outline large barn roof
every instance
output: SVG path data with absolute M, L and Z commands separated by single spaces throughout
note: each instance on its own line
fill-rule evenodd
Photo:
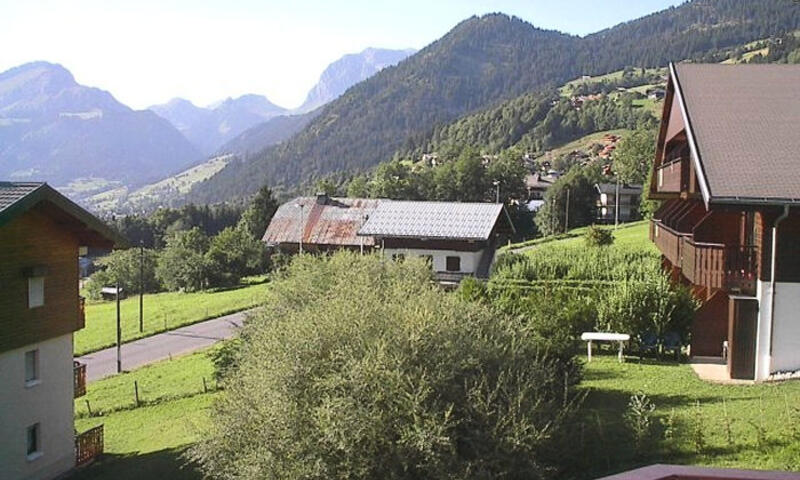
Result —
M 676 93 L 674 101 L 678 101 L 698 169 L 698 178 L 706 201 L 723 203 L 738 202 L 791 203 L 800 202 L 800 65 L 758 64 L 754 65 L 678 64 L 671 67 L 671 75 Z
M 266 243 L 272 245 L 285 244 L 298 244 L 302 232 L 303 243 L 308 244 L 339 246 L 358 246 L 362 244 L 366 246 L 374 245 L 373 239 L 357 237 L 357 232 L 377 205 L 380 200 L 355 198 L 333 198 L 325 196 L 316 197 L 299 197 L 281 205 L 275 213 L 262 239 Z

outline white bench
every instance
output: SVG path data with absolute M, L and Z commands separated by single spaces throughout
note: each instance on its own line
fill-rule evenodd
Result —
M 592 358 L 592 342 L 597 341 L 618 342 L 619 344 L 618 361 L 623 362 L 623 354 L 624 342 L 631 340 L 629 334 L 601 332 L 584 332 L 581 336 L 582 340 L 587 342 L 587 349 L 588 361 L 590 362 Z

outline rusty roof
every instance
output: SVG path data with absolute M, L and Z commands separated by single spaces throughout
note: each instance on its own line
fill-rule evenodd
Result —
M 380 201 L 375 199 L 328 197 L 299 197 L 281 205 L 273 217 L 262 239 L 266 244 L 277 245 L 282 243 L 295 244 L 299 243 L 301 228 L 303 233 L 303 244 L 339 246 L 361 246 L 373 246 L 375 240 L 371 237 L 358 237 L 357 233 L 366 219 L 375 209 Z
M 800 203 L 800 65 L 759 64 L 753 65 L 679 64 L 673 66 L 671 75 L 684 117 L 695 160 L 700 165 L 699 180 L 703 184 L 705 201 L 724 203 L 733 202 Z

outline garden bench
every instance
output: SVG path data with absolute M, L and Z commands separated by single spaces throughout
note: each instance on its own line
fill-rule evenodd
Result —
M 618 361 L 623 362 L 623 354 L 624 342 L 629 341 L 631 336 L 627 334 L 604 332 L 584 332 L 581 336 L 582 340 L 587 342 L 587 347 L 588 361 L 591 361 L 592 357 L 592 345 L 593 341 L 619 342 Z

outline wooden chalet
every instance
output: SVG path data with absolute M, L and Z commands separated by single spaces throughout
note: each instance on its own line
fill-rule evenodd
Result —
M 691 330 L 691 355 L 725 357 L 731 378 L 765 380 L 800 371 L 800 229 L 800 65 L 725 65 L 671 64 L 649 196 L 664 201 L 652 220 L 651 237 L 661 251 L 664 267 L 675 281 L 688 285 L 702 302 Z
M 123 241 L 108 226 L 44 183 L 0 182 L 0 291 L 0 325 L 3 331 L 0 341 L 0 420 L 3 434 L 0 440 L 0 476 L 4 479 L 50 479 L 63 474 L 82 462 L 90 461 L 102 448 L 102 426 L 76 437 L 74 430 L 74 399 L 86 393 L 86 366 L 73 362 L 73 333 L 85 326 L 84 303 L 78 288 L 78 257 L 88 246 L 110 249 Z

